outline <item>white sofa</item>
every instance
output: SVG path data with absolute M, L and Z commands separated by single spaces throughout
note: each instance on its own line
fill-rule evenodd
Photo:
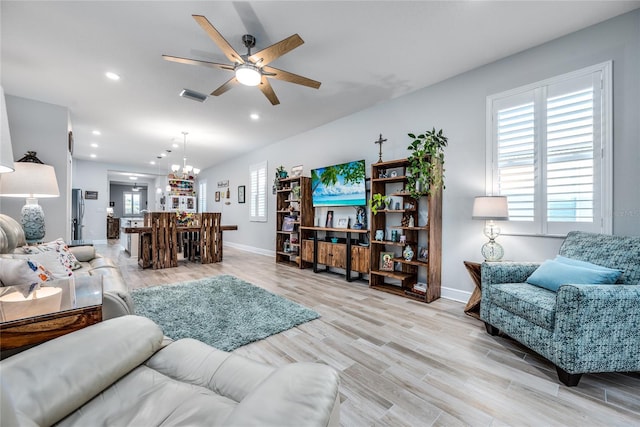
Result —
M 218 350 L 193 339 L 184 339 L 173 342 L 164 339 L 161 329 L 149 319 L 136 316 L 124 316 L 100 323 L 50 341 L 16 355 L 0 361 L 1 426 L 160 426 L 335 426 L 339 426 L 339 376 L 333 368 L 319 363 L 295 363 L 275 368 L 229 353 Z

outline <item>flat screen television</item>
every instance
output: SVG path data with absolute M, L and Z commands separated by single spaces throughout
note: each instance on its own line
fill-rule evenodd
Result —
M 312 185 L 312 202 L 314 207 L 329 206 L 361 206 L 367 204 L 365 180 L 366 176 L 365 169 L 365 160 L 360 160 L 314 169 L 311 170 Z

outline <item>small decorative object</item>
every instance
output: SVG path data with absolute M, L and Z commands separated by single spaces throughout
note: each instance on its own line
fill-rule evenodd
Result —
M 390 204 L 391 198 L 389 197 L 378 193 L 372 195 L 372 197 L 369 201 L 370 208 L 373 215 L 376 215 L 383 205 L 387 206 L 389 202 Z
M 356 208 L 355 206 L 356 212 L 356 222 L 353 226 L 353 229 L 361 230 L 362 229 L 366 229 L 367 227 L 366 214 L 366 210 L 361 206 L 357 206 Z
M 220 191 L 216 191 L 215 194 L 215 201 L 218 202 L 220 201 Z
M 418 261 L 427 262 L 428 252 L 428 251 L 427 247 L 419 247 L 418 250 Z
M 409 219 L 408 223 L 408 227 L 413 228 L 415 225 L 415 221 L 413 216 L 410 216 Z
M 284 241 L 283 246 L 283 250 L 285 253 L 289 253 L 291 249 L 290 248 L 290 243 L 289 239 L 288 239 Z
M 192 213 L 188 213 L 185 211 L 176 211 L 176 223 L 179 225 L 186 226 L 190 225 L 193 220 L 193 215 Z
M 406 202 L 404 205 L 404 209 L 407 210 L 413 210 L 415 209 L 415 205 L 411 202 Z
M 394 257 L 394 253 L 392 252 L 381 252 L 380 255 L 379 270 L 384 271 L 394 271 L 394 263 L 393 259 Z
M 287 178 L 288 176 L 288 174 L 285 168 L 281 164 L 276 170 L 276 176 L 279 178 Z
M 331 237 L 330 239 L 332 243 L 338 243 L 338 238 L 336 237 Z
M 413 259 L 414 253 L 410 245 L 408 245 L 404 248 L 403 252 L 403 256 L 405 260 L 410 261 Z
M 390 176 L 392 178 L 398 177 L 397 176 L 397 171 L 393 170 L 395 171 L 391 171 Z
M 378 241 L 384 241 L 384 230 L 376 230 L 375 235 L 375 240 Z
M 474 199 L 472 218 L 479 220 L 485 220 L 485 226 L 483 230 L 485 235 L 490 240 L 481 247 L 481 252 L 486 261 L 500 261 L 504 254 L 504 249 L 499 243 L 495 242 L 501 231 L 495 222 L 499 220 L 508 220 L 508 206 L 507 197 L 501 196 L 479 196 Z
M 395 208 L 393 209 L 397 210 L 400 210 L 400 202 L 396 202 L 395 204 Z
M 298 165 L 291 168 L 291 176 L 294 177 L 299 177 L 302 175 L 303 167 L 302 165 Z
M 290 232 L 294 231 L 296 218 L 291 216 L 285 216 L 283 219 L 282 231 L 289 232 Z
M 387 173 L 386 169 L 380 169 L 379 172 L 378 178 L 387 178 Z
M 242 186 L 238 186 L 238 203 L 245 203 L 245 192 L 246 188 L 243 184 Z
M 403 217 L 401 221 L 401 226 L 404 227 L 408 227 L 410 215 L 403 215 Z
M 293 200 L 297 200 L 300 198 L 301 188 L 299 185 L 296 185 L 292 187 L 290 195 L 292 199 Z
M 397 242 L 398 240 L 398 231 L 396 230 L 392 230 L 391 233 L 391 241 L 393 242 Z
M 379 139 L 376 141 L 374 141 L 375 144 L 379 144 L 379 157 L 378 162 L 382 162 L 382 144 L 387 141 L 387 139 L 383 139 L 382 136 L 382 134 L 380 134 Z
M 114 201 L 110 201 L 109 203 L 109 207 L 115 207 L 115 203 Z
M 407 159 L 409 163 L 407 169 L 407 186 L 409 194 L 415 199 L 439 189 L 443 184 L 444 147 L 447 146 L 448 138 L 444 136 L 442 130 L 436 131 L 434 126 L 433 131 L 427 131 L 423 134 L 417 136 L 412 133 L 407 134 L 413 140 L 407 149 L 412 153 Z
M 328 228 L 333 228 L 333 216 L 334 212 L 331 210 L 330 209 L 327 213 L 325 223 L 325 227 Z
M 406 235 L 401 235 L 400 238 L 400 243 L 405 244 L 406 242 Z
M 349 218 L 347 217 L 339 217 L 336 222 L 335 228 L 348 228 L 349 224 Z
M 296 235 L 292 235 L 290 239 L 291 244 L 297 244 L 299 241 L 298 236 Z

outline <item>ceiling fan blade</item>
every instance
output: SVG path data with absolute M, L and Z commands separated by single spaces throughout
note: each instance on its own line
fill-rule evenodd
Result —
M 295 34 L 249 56 L 249 59 L 254 63 L 260 63 L 257 65 L 261 66 L 265 65 L 303 44 L 304 42 L 298 34 Z
M 168 61 L 170 61 L 185 64 L 207 66 L 205 67 L 215 68 L 233 71 L 234 67 L 232 65 L 216 63 L 212 62 L 192 59 L 172 56 L 168 55 L 162 55 L 162 58 Z
M 260 89 L 263 93 L 268 99 L 271 103 L 272 105 L 276 105 L 280 104 L 280 102 L 275 93 L 266 76 L 263 75 L 262 78 L 261 83 L 258 85 Z
M 216 96 L 218 96 L 226 92 L 238 84 L 239 84 L 235 76 L 216 89 L 212 92 L 211 91 L 211 95 Z
M 322 83 L 299 75 L 275 68 L 266 66 L 261 68 L 264 72 L 269 73 L 268 77 L 289 82 L 313 88 L 318 89 Z
M 244 63 L 244 61 L 238 53 L 215 28 L 208 20 L 207 18 L 201 15 L 192 15 L 196 21 L 205 31 L 209 36 L 223 52 L 231 62 L 238 63 Z

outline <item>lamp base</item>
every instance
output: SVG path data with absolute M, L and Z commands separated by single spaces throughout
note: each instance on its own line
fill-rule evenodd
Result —
M 25 240 L 29 243 L 35 243 L 40 242 L 44 239 L 45 233 L 45 221 L 44 212 L 41 206 L 37 203 L 37 199 L 33 198 L 28 198 L 26 203 L 21 210 L 21 223 L 25 233 Z
M 484 257 L 486 261 L 490 261 L 494 262 L 499 261 L 503 258 L 504 254 L 504 250 L 502 246 L 494 240 L 491 239 L 481 247 L 481 252 Z

